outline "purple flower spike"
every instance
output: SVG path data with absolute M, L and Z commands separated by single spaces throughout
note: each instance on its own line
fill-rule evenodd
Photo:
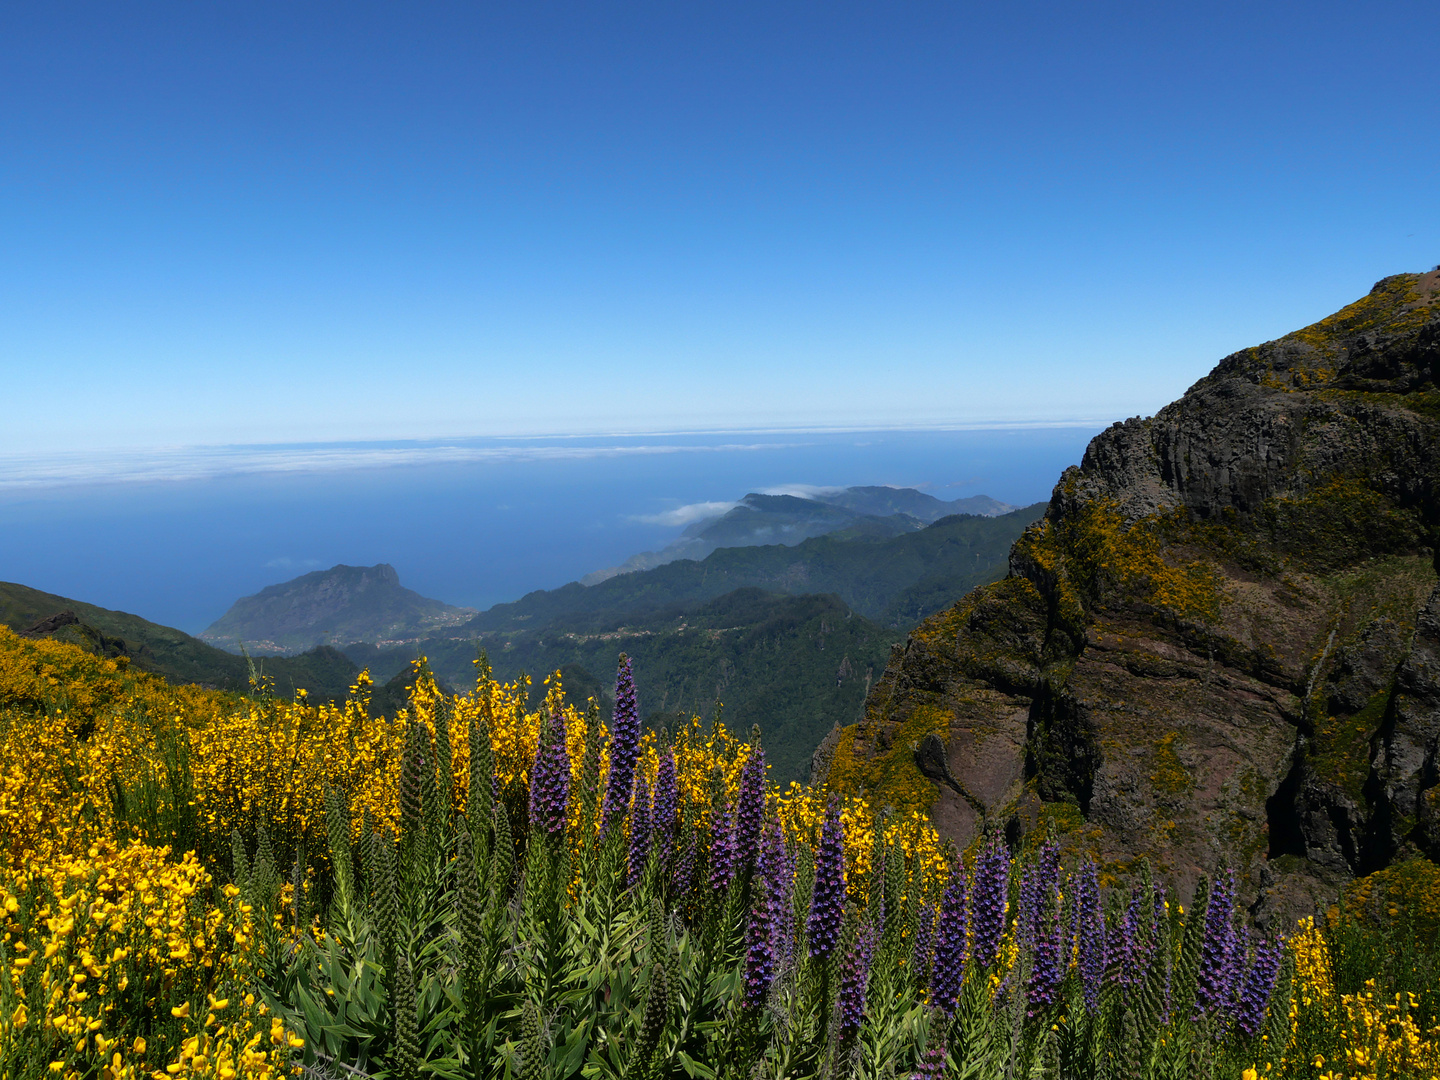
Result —
M 1097 865 L 1088 859 L 1078 873 L 1075 888 L 1075 909 L 1077 960 L 1086 1010 L 1092 1013 L 1098 1008 L 1101 986 L 1106 968 L 1106 935 L 1103 913 L 1101 909 Z
M 932 1029 L 932 1035 L 924 1055 L 910 1080 L 943 1080 L 946 1070 L 947 1049 L 943 1029 L 937 1026 Z
M 923 988 L 929 985 L 934 942 L 936 915 L 934 905 L 924 903 L 919 908 L 911 960 L 912 970 L 918 987 Z
M 1033 1017 L 1056 1003 L 1060 986 L 1064 977 L 1068 959 L 1062 955 L 1063 951 L 1059 907 L 1057 894 L 1052 891 L 1044 901 L 1034 932 L 1031 971 L 1027 982 L 1028 1016 Z
M 764 823 L 765 801 L 765 762 L 763 749 L 757 747 L 748 756 L 741 770 L 736 811 L 736 842 L 737 868 L 741 873 L 754 868 L 761 831 Z
M 842 1041 L 852 1040 L 859 1031 L 865 1017 L 868 980 L 877 934 L 875 926 L 867 920 L 861 926 L 854 946 L 846 958 L 837 1002 L 838 1008 L 839 1034 Z
M 644 875 L 646 864 L 649 857 L 651 837 L 651 817 L 650 794 L 646 778 L 641 774 L 637 779 L 635 785 L 634 805 L 631 818 L 629 856 L 627 883 L 633 889 Z
M 695 835 L 691 832 L 687 842 L 676 861 L 672 879 L 672 894 L 678 901 L 689 896 L 695 884 L 697 855 Z
M 1016 930 L 1021 948 L 1027 948 L 1031 946 L 1040 921 L 1043 902 L 1039 887 L 1038 866 L 1026 866 L 1021 873 L 1016 924 Z
M 1232 927 L 1220 1004 L 1220 1008 L 1234 1018 L 1238 1018 L 1240 997 L 1248 970 L 1247 961 L 1250 956 L 1250 935 L 1248 927 Z
M 1045 905 L 1059 892 L 1060 860 L 1060 846 L 1056 841 L 1051 840 L 1045 843 L 1040 850 L 1035 869 L 1035 886 L 1036 902 L 1032 909 L 1032 934 L 1038 930 L 1041 915 L 1045 912 Z
M 963 861 L 957 860 L 942 898 L 930 986 L 930 1001 L 948 1018 L 955 1009 L 964 979 L 966 958 L 967 920 L 966 902 L 967 882 Z
M 571 766 L 567 745 L 567 730 L 563 715 L 553 712 L 548 723 L 542 726 L 530 779 L 530 793 L 529 813 L 531 824 L 552 835 L 561 834 L 566 830 Z
M 610 764 L 603 808 L 601 835 L 608 835 L 610 828 L 623 819 L 631 800 L 631 791 L 638 751 L 640 732 L 638 704 L 630 659 L 622 653 L 617 674 L 613 720 L 610 742 Z
M 1143 978 L 1143 971 L 1137 963 L 1136 943 L 1139 927 L 1141 895 L 1135 890 L 1121 923 L 1111 930 L 1108 937 L 1107 958 L 1110 980 L 1118 985 L 1125 986 L 1137 985 Z
M 652 825 L 659 846 L 662 862 L 668 862 L 674 850 L 677 832 L 678 786 L 673 748 L 667 747 L 660 757 L 655 786 Z
M 1283 946 L 1279 939 L 1261 940 L 1256 946 L 1253 960 L 1244 981 L 1237 1008 L 1237 1020 L 1240 1028 L 1249 1037 L 1257 1037 L 1264 1022 L 1271 994 L 1274 988 L 1281 963 Z
M 1151 963 L 1155 958 L 1161 925 L 1166 916 L 1165 911 L 1166 894 L 1163 885 L 1155 885 L 1153 889 L 1153 900 L 1151 909 L 1147 914 L 1144 933 L 1141 941 L 1137 943 L 1137 966 L 1140 970 L 1136 977 L 1136 985 L 1143 985 L 1144 977 L 1143 972 L 1148 970 Z
M 793 886 L 794 868 L 778 824 L 771 824 L 763 835 L 758 876 L 763 880 L 770 908 L 774 957 L 777 963 L 788 963 L 793 949 L 794 928 L 791 895 Z
M 774 975 L 775 957 L 772 920 L 773 910 L 763 878 L 756 881 L 752 897 L 752 905 L 746 934 L 745 983 L 742 1002 L 745 1007 L 755 1009 L 762 1007 L 767 999 Z
M 831 795 L 822 827 L 819 846 L 816 856 L 814 887 L 807 926 L 808 949 L 811 959 L 825 960 L 838 944 L 842 921 L 845 896 L 844 849 L 844 833 L 840 815 L 838 798 Z
M 1217 882 L 1210 895 L 1206 915 L 1192 1019 L 1198 1019 L 1223 1004 L 1226 995 L 1232 943 L 1230 922 L 1233 909 L 1234 893 L 1234 874 Z
M 995 963 L 1001 938 L 1004 931 L 1010 861 L 1002 840 L 997 835 L 981 856 L 977 865 L 972 900 L 972 959 L 980 968 L 989 968 Z
M 733 877 L 735 861 L 734 838 L 731 822 L 731 807 L 727 804 L 724 809 L 718 812 L 712 826 L 712 838 L 709 863 L 709 883 L 712 890 L 719 894 L 726 893 Z

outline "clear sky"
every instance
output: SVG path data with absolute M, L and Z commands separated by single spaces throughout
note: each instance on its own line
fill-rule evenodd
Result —
M 1283 334 L 1359 297 L 1381 276 L 1440 263 L 1440 8 L 1431 1 L 1378 4 L 544 3 L 45 3 L 0 7 L 0 449 L 16 469 L 26 455 L 97 447 L 417 438 L 524 433 L 1107 420 L 1157 410 L 1229 351 Z

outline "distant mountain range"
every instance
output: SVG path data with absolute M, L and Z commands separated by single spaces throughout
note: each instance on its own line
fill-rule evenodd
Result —
M 719 548 L 771 545 L 795 545 L 817 536 L 844 533 L 850 537 L 883 538 L 917 530 L 944 517 L 959 514 L 996 517 L 1018 508 L 983 495 L 946 502 L 912 488 L 860 486 L 799 496 L 788 494 L 748 494 L 725 513 L 691 523 L 677 540 L 657 552 L 641 552 L 615 567 L 595 571 L 579 580 L 581 585 L 595 585 L 621 574 L 647 570 L 682 559 L 701 560 Z
M 238 600 L 228 612 L 199 635 L 200 639 L 233 652 L 242 646 L 256 655 L 291 655 L 325 644 L 342 646 L 362 641 L 381 645 L 412 641 L 438 629 L 459 625 L 476 613 L 474 609 L 456 607 L 424 597 L 400 585 L 397 571 L 387 563 L 369 567 L 337 566 L 265 588 L 258 594 Z
M 996 517 L 956 515 L 891 536 L 849 529 L 805 540 L 792 547 L 778 545 L 719 548 L 702 560 L 677 560 L 649 570 L 619 575 L 589 587 L 574 582 L 558 589 L 535 591 L 512 603 L 496 605 L 441 636 L 469 636 L 488 631 L 517 632 L 579 624 L 711 599 L 740 587 L 754 587 L 786 594 L 834 593 L 858 613 L 895 628 L 907 627 L 972 588 L 1003 576 L 1010 546 L 1029 523 L 1044 514 L 1043 502 Z
M 716 699 L 723 700 L 727 725 L 760 724 L 777 781 L 804 777 L 813 748 L 834 724 L 854 722 L 870 679 L 913 623 L 975 587 L 1004 577 L 1010 545 L 1045 508 L 1040 504 L 997 517 L 953 516 L 899 535 L 875 537 L 837 532 L 789 546 L 718 548 L 702 561 L 680 560 L 649 570 L 620 575 L 590 587 L 575 583 L 493 607 L 466 622 L 408 646 L 386 649 L 363 643 L 345 647 L 346 655 L 380 679 L 403 679 L 408 662 L 423 652 L 438 676 L 461 688 L 473 679 L 477 651 L 485 649 L 497 677 L 508 681 L 528 672 L 535 680 L 534 701 L 542 691 L 538 680 L 560 668 L 568 694 L 580 701 L 592 695 L 607 710 L 616 657 L 622 650 L 633 656 L 642 711 L 651 725 L 672 723 L 679 715 L 712 716 Z
M 591 587 L 575 582 L 478 613 L 425 598 L 402 586 L 393 566 L 336 567 L 302 576 L 238 601 L 198 639 L 136 617 L 16 585 L 0 585 L 0 620 L 20 632 L 66 640 L 173 680 L 245 692 L 250 668 L 244 658 L 217 646 L 245 647 L 285 697 L 303 688 L 318 700 L 341 700 L 363 666 L 379 681 L 371 709 L 390 715 L 405 704 L 412 659 L 425 654 L 439 680 L 462 690 L 473 683 L 477 652 L 486 649 L 497 678 L 533 677 L 532 700 L 538 705 L 546 676 L 559 668 L 572 701 L 594 697 L 607 714 L 617 654 L 633 656 L 642 709 L 650 725 L 669 725 L 695 714 L 710 718 L 721 700 L 727 724 L 742 731 L 760 724 L 778 781 L 806 776 L 812 749 L 833 726 L 857 720 L 868 688 L 883 669 L 890 650 L 918 620 L 973 588 L 1004 576 L 1010 545 L 1044 510 L 1043 504 L 996 515 L 940 514 L 954 505 L 908 489 L 852 488 L 817 499 L 754 494 L 682 537 L 701 558 L 677 557 L 653 568 L 615 574 Z M 961 501 L 988 514 L 1004 503 Z

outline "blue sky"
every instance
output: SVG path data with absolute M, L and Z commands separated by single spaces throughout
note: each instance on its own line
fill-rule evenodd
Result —
M 1440 263 L 1440 96 L 1433 85 L 1440 13 L 1434 4 L 532 4 L 247 3 L 9 4 L 0 10 L 0 360 L 7 389 L 0 462 L 23 474 L 27 457 L 127 447 L 596 432 L 1100 421 L 1155 411 L 1227 353 L 1315 320 L 1363 294 L 1379 276 Z

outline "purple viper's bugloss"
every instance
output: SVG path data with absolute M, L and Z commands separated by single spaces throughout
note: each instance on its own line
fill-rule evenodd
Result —
M 928 987 L 930 980 L 930 971 L 933 953 L 936 916 L 936 910 L 932 904 L 922 903 L 918 909 L 915 934 L 911 955 L 912 973 L 918 988 Z
M 1231 936 L 1221 996 L 1217 1007 L 1233 1018 L 1238 1018 L 1239 1001 L 1248 968 L 1247 962 L 1250 957 L 1250 936 L 1248 928 L 1243 926 L 1236 927 L 1232 926 Z
M 651 847 L 651 811 L 649 786 L 643 773 L 636 778 L 634 793 L 634 805 L 631 812 L 627 880 L 628 887 L 634 888 L 643 878 Z
M 742 873 L 754 869 L 765 812 L 765 761 L 763 748 L 756 747 L 749 755 L 741 769 L 736 808 L 735 839 L 737 872 Z
M 758 875 L 764 882 L 770 910 L 774 958 L 777 963 L 788 963 L 793 949 L 794 928 L 791 895 L 793 887 L 794 869 L 779 823 L 774 821 L 766 827 L 762 836 Z
M 1034 863 L 1026 867 L 1022 873 L 1016 922 L 1016 931 L 1018 942 L 1022 949 L 1032 945 L 1048 902 L 1058 890 L 1059 860 L 1060 851 L 1058 843 L 1052 840 L 1043 844 Z
M 712 824 L 711 843 L 709 857 L 709 885 L 714 892 L 723 895 L 728 889 L 734 876 L 735 860 L 734 839 L 730 805 L 726 804 L 722 810 L 718 811 Z
M 1098 1008 L 1101 989 L 1106 967 L 1106 931 L 1104 917 L 1101 907 L 1097 865 L 1088 858 L 1076 875 L 1074 908 L 1077 962 L 1086 1009 L 1092 1013 Z
M 676 860 L 672 877 L 672 894 L 677 901 L 682 901 L 689 896 L 695 885 L 697 855 L 695 835 L 691 831 Z
M 775 960 L 773 925 L 773 910 L 763 878 L 757 880 L 753 889 L 750 915 L 746 931 L 745 980 L 742 1002 L 745 1007 L 755 1009 L 762 1007 L 767 999 L 774 976 Z
M 1040 917 L 1039 881 L 1036 866 L 1026 866 L 1021 870 L 1015 926 L 1018 943 L 1021 949 L 1028 949 L 1033 941 Z
M 938 1027 L 932 1027 L 931 1038 L 926 1050 L 910 1080 L 945 1080 L 947 1049 L 943 1029 Z
M 1060 908 L 1057 895 L 1052 892 L 1044 902 L 1033 932 L 1032 961 L 1026 988 L 1029 1016 L 1033 1017 L 1056 1003 L 1068 962 L 1068 956 L 1063 955 Z
M 851 949 L 845 958 L 837 1002 L 839 1034 L 841 1041 L 853 1039 L 862 1026 L 865 1016 L 868 980 L 877 934 L 877 928 L 867 919 L 861 926 Z
M 823 960 L 829 957 L 837 945 L 842 925 L 845 896 L 844 833 L 840 815 L 838 798 L 832 795 L 829 800 L 815 857 L 815 871 L 811 905 L 806 926 L 809 956 L 814 959 Z
M 1207 908 L 1193 1006 L 1192 1019 L 1197 1019 L 1223 1005 L 1227 995 L 1231 964 L 1232 934 L 1231 920 L 1234 898 L 1234 874 L 1217 881 L 1211 891 Z
M 1141 896 L 1138 890 L 1132 893 L 1132 898 L 1121 921 L 1109 933 L 1107 948 L 1108 979 L 1118 985 L 1125 986 L 1134 985 L 1143 980 L 1143 971 L 1137 971 L 1136 944 L 1139 928 Z
M 1144 973 L 1156 957 L 1162 923 L 1166 917 L 1165 907 L 1166 893 L 1163 885 L 1154 885 L 1152 895 L 1152 903 L 1144 924 L 1144 931 L 1136 946 L 1137 966 L 1140 970 L 1136 977 L 1136 985 L 1142 985 L 1145 977 Z
M 652 826 L 662 862 L 668 863 L 673 854 L 678 827 L 677 814 L 679 802 L 678 784 L 673 749 L 667 746 L 660 756 L 654 792 Z
M 1010 860 L 1002 839 L 997 835 L 978 860 L 971 899 L 972 959 L 979 967 L 988 969 L 995 963 L 1005 924 Z
M 552 835 L 565 833 L 568 821 L 568 808 L 571 764 L 567 746 L 567 731 L 564 716 L 558 713 L 552 713 L 547 724 L 543 724 L 530 777 L 529 817 L 532 828 L 538 828 Z
M 941 901 L 930 981 L 930 1001 L 947 1017 L 953 1014 L 964 982 L 967 948 L 967 880 L 963 861 L 957 858 Z
M 1246 1036 L 1253 1037 L 1258 1035 L 1264 1022 L 1271 994 L 1274 988 L 1282 960 L 1283 945 L 1279 939 L 1262 940 L 1255 945 L 1254 955 L 1244 979 L 1237 1005 L 1236 1014 L 1237 1023 Z
M 1034 883 L 1033 887 L 1035 896 L 1034 904 L 1031 908 L 1031 925 L 1028 932 L 1032 935 L 1038 931 L 1040 919 L 1050 899 L 1058 895 L 1060 882 L 1060 847 L 1057 841 L 1049 840 L 1041 848 L 1035 866 Z
M 611 827 L 623 819 L 629 806 L 640 737 L 640 723 L 637 698 L 630 659 L 622 653 L 618 669 L 615 688 L 615 700 L 609 750 L 609 769 L 603 806 L 601 833 L 607 836 Z

